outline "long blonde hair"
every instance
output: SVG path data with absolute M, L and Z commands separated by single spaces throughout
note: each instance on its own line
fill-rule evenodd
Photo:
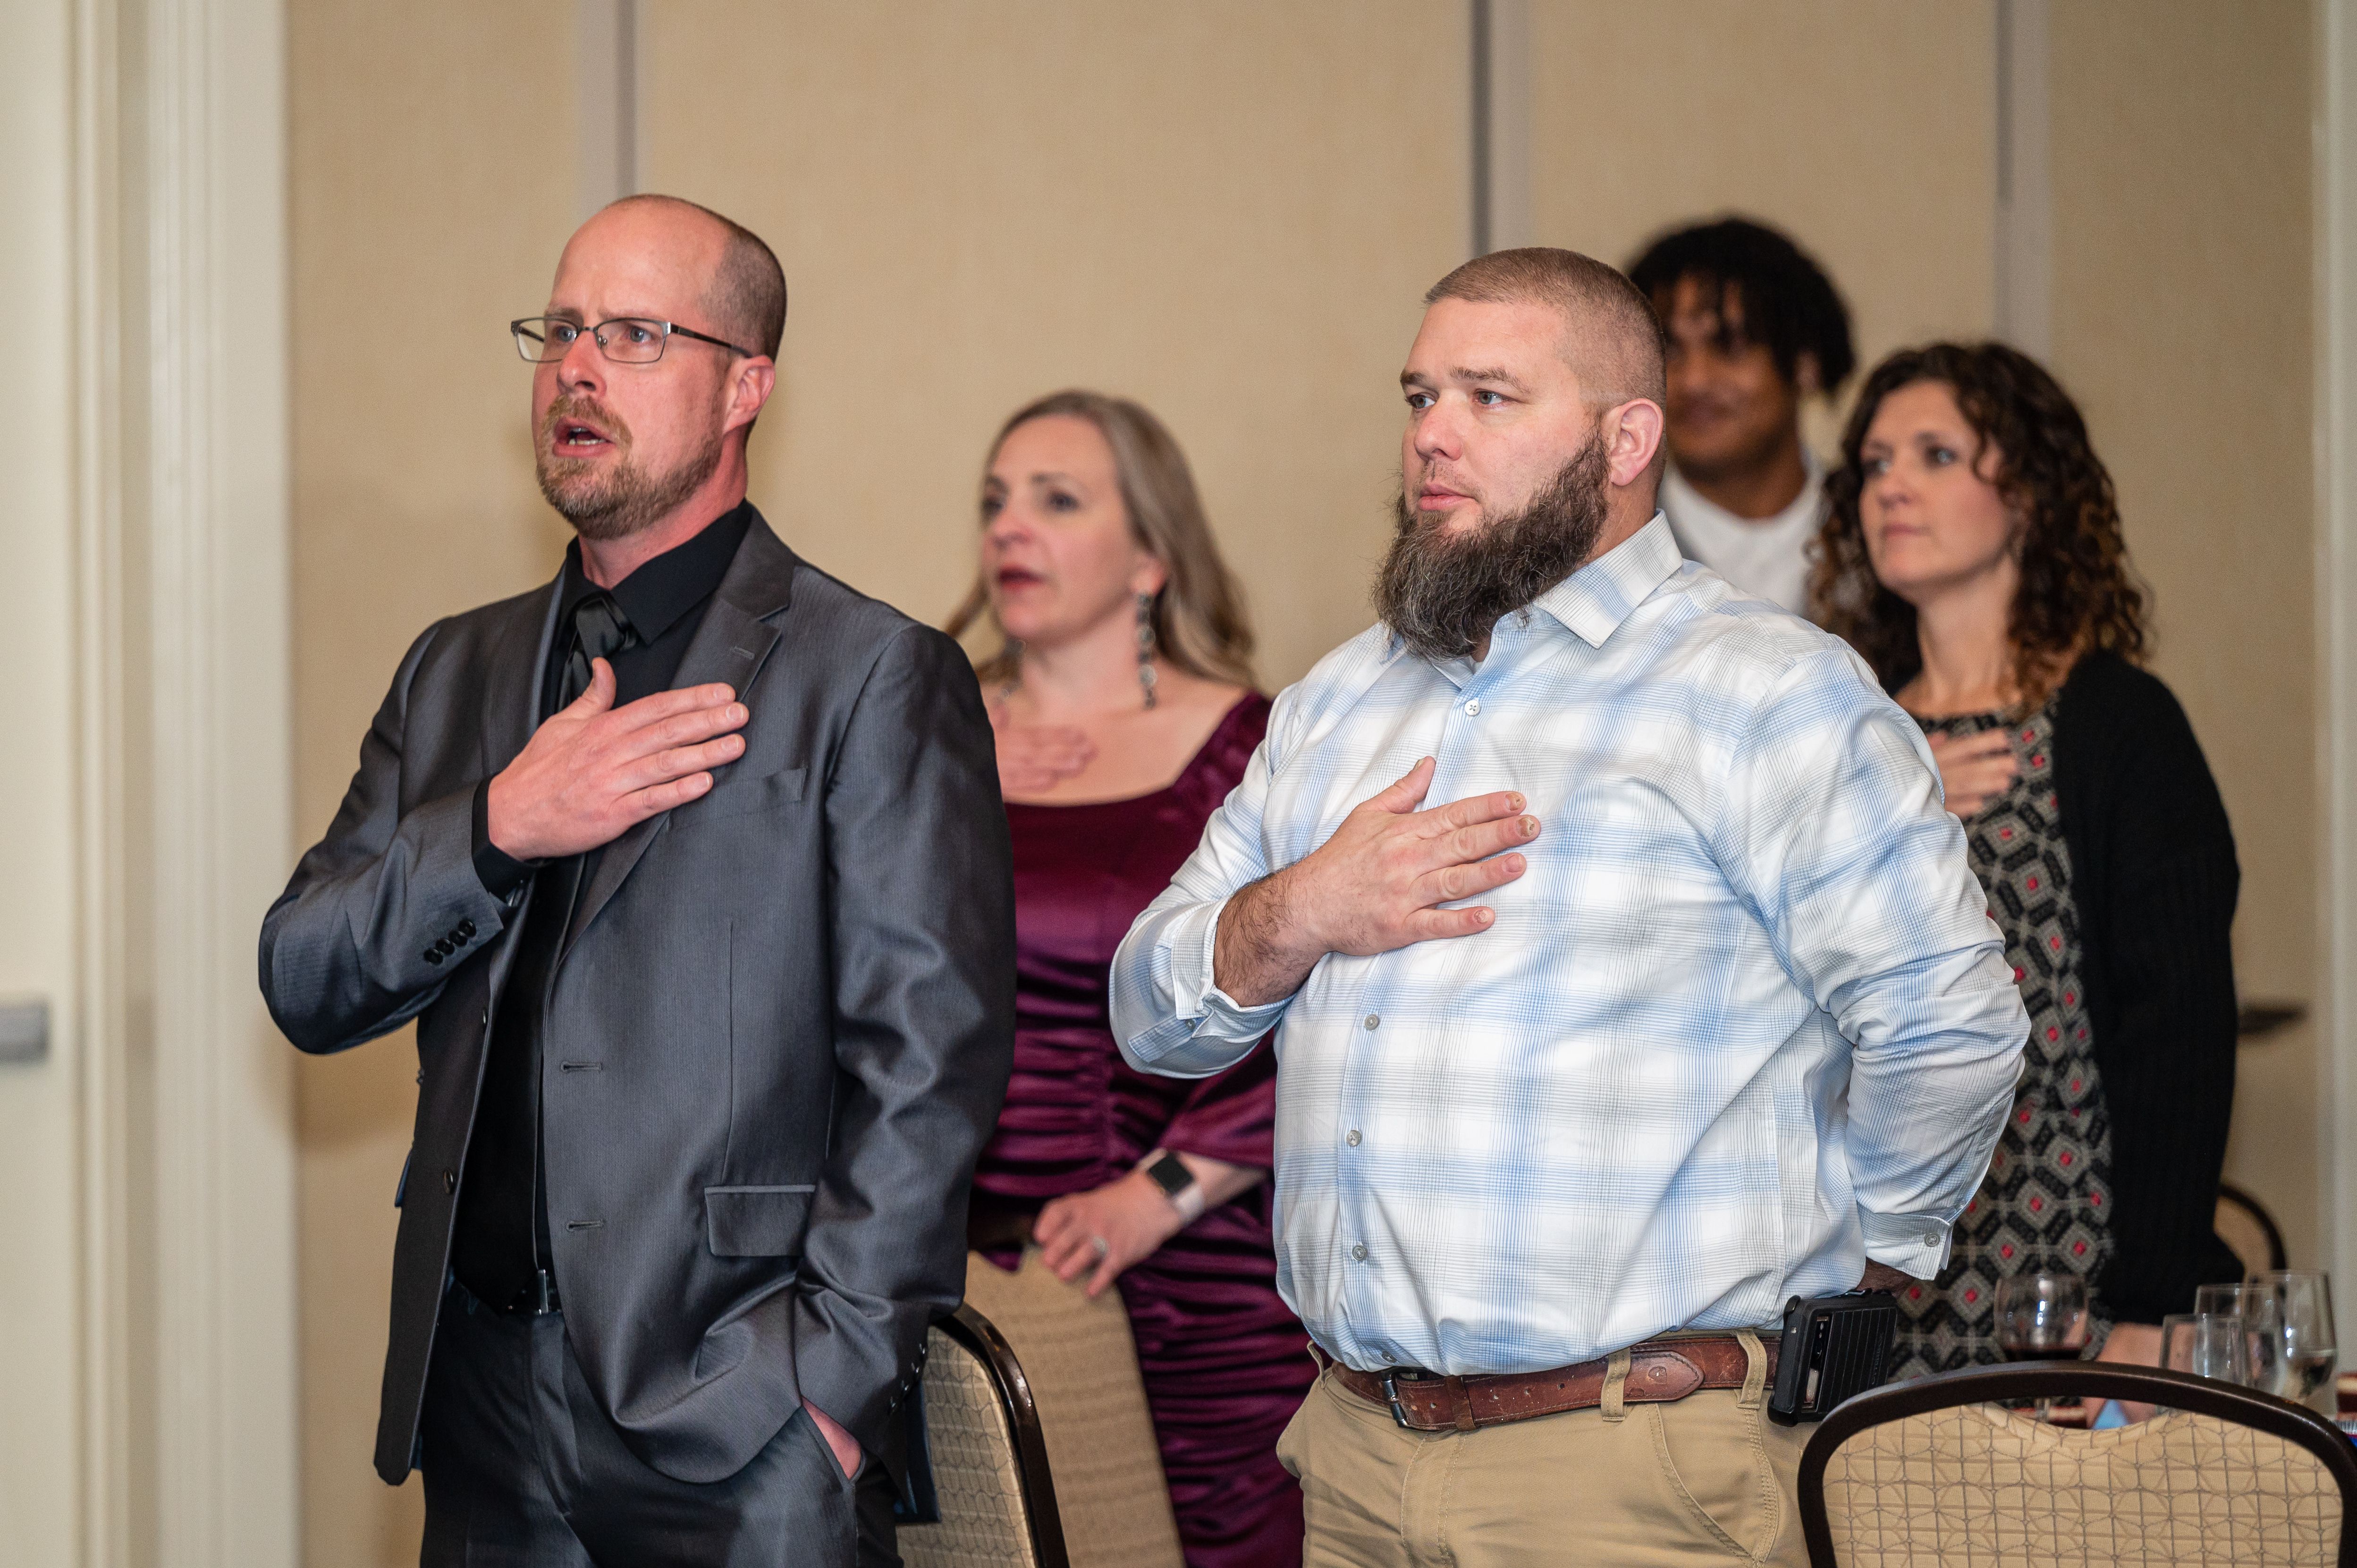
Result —
M 1083 390 L 1066 390 L 1033 401 L 1006 419 L 990 446 L 992 460 L 1013 430 L 1037 418 L 1069 415 L 1088 421 L 1103 436 L 1113 455 L 1119 489 L 1134 539 L 1165 566 L 1168 577 L 1153 604 L 1152 621 L 1158 650 L 1171 664 L 1197 677 L 1250 686 L 1254 682 L 1249 661 L 1254 644 L 1239 586 L 1217 550 L 1190 470 L 1174 437 L 1152 413 L 1135 402 Z M 978 565 L 974 584 L 943 628 L 956 638 L 989 613 L 988 585 Z M 1019 646 L 1003 637 L 1002 646 L 976 666 L 985 682 L 1013 678 L 1019 657 Z

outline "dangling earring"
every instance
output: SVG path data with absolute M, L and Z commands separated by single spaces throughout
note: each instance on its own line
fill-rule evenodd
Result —
M 1138 677 L 1144 694 L 1144 706 L 1150 710 L 1157 706 L 1157 672 L 1154 663 L 1157 641 L 1153 618 L 1155 595 L 1142 592 L 1136 595 Z

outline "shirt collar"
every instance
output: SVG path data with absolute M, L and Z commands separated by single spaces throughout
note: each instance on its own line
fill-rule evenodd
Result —
M 749 501 L 741 502 L 683 542 L 641 564 L 610 591 L 613 597 L 644 645 L 652 643 L 716 591 L 746 535 L 754 514 Z M 580 601 L 597 590 L 581 569 L 578 540 L 567 548 L 561 616 L 569 617 Z
M 1599 648 L 1634 608 L 1682 566 L 1683 557 L 1664 514 L 1658 509 L 1647 523 L 1630 538 L 1582 567 L 1534 601 L 1532 607 L 1547 613 L 1589 645 Z

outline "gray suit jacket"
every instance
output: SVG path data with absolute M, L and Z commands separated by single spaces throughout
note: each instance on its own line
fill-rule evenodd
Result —
M 707 1483 L 741 1469 L 808 1397 L 892 1463 L 895 1409 L 918 1371 L 927 1323 L 962 1296 L 967 1184 L 1004 1097 L 1012 1050 L 1014 959 L 1010 856 L 987 717 L 970 665 L 951 640 L 810 567 L 756 520 L 685 654 L 674 683 L 729 682 L 749 707 L 746 750 L 704 798 L 639 825 L 605 848 L 555 965 L 542 1082 L 550 1226 L 568 1337 L 589 1385 L 636 1454 L 670 1477 Z M 436 623 L 410 650 L 362 746 L 360 767 L 328 835 L 306 854 L 262 927 L 261 984 L 278 1026 L 305 1051 L 336 1052 L 419 1018 L 420 1097 L 396 1252 L 376 1466 L 390 1484 L 408 1474 L 490 1018 L 511 964 L 529 887 L 510 906 L 486 893 L 471 865 L 471 794 L 530 737 L 556 609 L 554 585 Z

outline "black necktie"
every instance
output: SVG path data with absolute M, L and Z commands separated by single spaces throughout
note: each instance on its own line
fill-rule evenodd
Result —
M 573 613 L 573 644 L 566 660 L 556 706 L 561 709 L 576 700 L 590 684 L 592 660 L 599 658 L 611 659 L 615 653 L 640 646 L 640 639 L 624 613 L 609 595 L 597 591 L 579 601 Z

